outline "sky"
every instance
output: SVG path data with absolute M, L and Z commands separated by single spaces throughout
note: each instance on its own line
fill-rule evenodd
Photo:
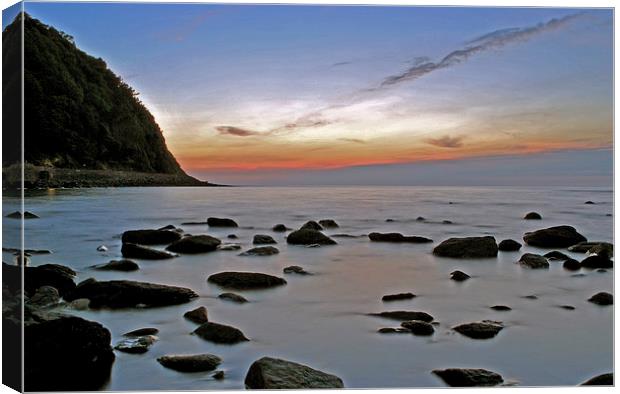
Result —
M 110 68 L 136 89 L 162 129 L 169 148 L 187 173 L 215 182 L 264 185 L 305 184 L 418 184 L 611 185 L 613 166 L 613 15 L 610 9 L 323 6 L 159 4 L 29 3 L 24 8 L 34 17 L 73 36 L 79 48 L 106 61 Z M 577 159 L 588 171 L 574 171 Z

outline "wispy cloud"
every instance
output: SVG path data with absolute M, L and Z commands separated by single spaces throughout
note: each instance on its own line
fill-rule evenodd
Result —
M 361 139 L 353 138 L 339 138 L 340 141 L 346 142 L 350 142 L 360 144 L 366 144 L 366 141 Z
M 435 138 L 429 138 L 424 141 L 427 143 L 438 147 L 447 148 L 459 148 L 463 146 L 463 136 L 457 136 L 453 137 L 448 135 L 443 137 Z
M 251 136 L 260 135 L 261 133 L 257 131 L 247 129 L 231 126 L 217 126 L 215 129 L 222 135 L 229 135 L 243 137 Z
M 348 65 L 352 63 L 351 61 L 344 61 L 340 62 L 337 62 L 331 65 L 331 67 L 338 67 Z

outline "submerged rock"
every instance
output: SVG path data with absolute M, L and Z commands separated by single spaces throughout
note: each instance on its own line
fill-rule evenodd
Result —
M 277 232 L 285 232 L 292 229 L 287 227 L 283 224 L 277 224 L 272 227 L 272 231 Z
M 175 254 L 160 250 L 150 248 L 135 244 L 127 243 L 122 244 L 121 252 L 123 257 L 130 258 L 142 259 L 151 260 L 155 260 L 170 259 L 176 257 Z
M 240 254 L 240 256 L 269 256 L 274 255 L 279 253 L 279 249 L 275 247 L 271 246 L 265 246 L 263 247 L 256 247 L 248 250 Z
M 310 275 L 312 274 L 306 271 L 305 271 L 303 267 L 299 266 L 288 266 L 283 269 L 283 273 L 288 274 Z
M 209 217 L 206 223 L 211 227 L 238 227 L 238 225 L 234 220 L 227 218 L 223 218 Z
M 217 250 L 222 251 L 236 251 L 241 249 L 241 245 L 232 243 L 228 243 L 230 244 L 222 244 L 218 245 Z
M 498 322 L 485 320 L 478 322 L 466 323 L 453 327 L 453 329 L 463 335 L 473 339 L 487 339 L 495 337 L 500 331 L 504 328 L 502 324 Z
M 592 201 L 589 200 L 584 203 L 584 204 L 588 205 L 592 205 L 596 204 Z
M 223 293 L 219 295 L 218 294 L 218 298 L 225 300 L 227 300 L 238 303 L 244 303 L 248 302 L 248 300 L 242 296 L 237 294 L 228 292 L 229 293 Z
M 580 262 L 581 267 L 592 269 L 607 268 L 613 268 L 613 261 L 605 256 L 591 255 Z
M 131 331 L 124 334 L 123 335 L 123 336 L 130 337 L 137 337 L 151 335 L 156 335 L 160 332 L 157 328 L 149 327 L 145 327 L 147 328 L 142 328 L 134 330 Z
M 613 303 L 613 295 L 609 293 L 605 292 L 599 292 L 588 299 L 588 301 L 598 305 L 606 306 L 607 305 L 612 305 Z
M 258 234 L 253 236 L 253 244 L 276 244 L 277 242 L 271 236 L 263 234 Z
M 211 322 L 205 322 L 194 331 L 194 333 L 203 339 L 216 343 L 229 344 L 235 344 L 240 342 L 249 341 L 249 339 L 238 329 L 234 327 Z
M 315 221 L 309 221 L 302 225 L 299 230 L 310 230 L 319 231 L 323 230 L 323 227 Z
M 246 388 L 251 389 L 264 389 L 268 390 L 279 389 L 319 389 L 344 388 L 343 381 L 337 376 L 320 371 L 304 365 L 289 361 L 270 357 L 263 357 L 252 364 L 249 369 L 246 376 L 245 381 Z
M 521 257 L 518 263 L 522 266 L 533 269 L 545 269 L 549 268 L 549 264 L 546 258 L 542 256 L 536 254 L 528 253 L 524 253 Z
M 439 370 L 433 370 L 432 372 L 443 380 L 447 385 L 454 387 L 465 387 L 488 386 L 496 386 L 500 384 L 504 381 L 501 375 L 491 371 L 483 369 L 471 369 L 449 368 L 451 369 Z
M 490 309 L 492 309 L 496 311 L 510 311 L 513 309 L 509 307 L 504 305 L 494 305 L 496 306 L 491 306 Z
M 381 328 L 376 332 L 383 334 L 401 334 L 406 333 L 410 334 L 412 332 L 409 329 L 400 327 L 399 328 L 385 327 L 386 328 Z
M 322 245 L 334 245 L 338 243 L 322 233 L 318 231 L 309 229 L 301 229 L 296 231 L 291 232 L 287 237 L 287 243 L 294 245 L 311 245 L 315 244 Z
M 597 252 L 592 251 L 593 248 L 598 247 L 597 250 L 605 250 L 608 252 L 608 256 L 611 257 L 613 254 L 613 245 L 609 243 L 605 242 L 591 241 L 589 242 L 586 241 L 582 242 L 576 243 L 568 247 L 568 250 L 575 253 L 588 253 L 586 252 L 595 253 Z
M 174 242 L 166 248 L 167 250 L 178 253 L 193 254 L 203 253 L 215 251 L 221 243 L 220 239 L 207 235 L 198 235 L 194 236 L 186 236 Z
M 221 380 L 225 378 L 225 374 L 224 371 L 223 371 L 219 370 L 221 371 L 217 371 L 213 374 L 213 378 L 217 380 Z
M 526 233 L 523 238 L 526 244 L 545 248 L 564 248 L 587 240 L 583 235 L 579 234 L 574 227 L 564 225 L 562 226 L 557 226 Z
M 332 219 L 322 219 L 324 220 L 319 220 L 319 225 L 326 229 L 331 228 L 339 228 L 339 226 L 336 221 L 335 221 Z
M 135 244 L 148 245 L 169 244 L 180 239 L 182 236 L 179 232 L 166 229 L 159 230 L 147 229 L 142 230 L 135 230 L 125 231 L 122 235 L 122 242 Z
M 557 251 L 553 251 L 549 252 L 544 255 L 542 255 L 548 259 L 564 261 L 565 261 L 571 258 L 567 255 L 561 252 Z
M 498 250 L 501 251 L 517 251 L 521 249 L 522 245 L 522 244 L 514 240 L 510 239 L 506 239 L 501 241 L 498 245 Z
M 382 301 L 386 302 L 391 301 L 403 300 L 412 299 L 416 297 L 417 296 L 410 292 L 406 292 L 408 293 L 399 293 L 395 294 L 385 295 L 382 297 Z
M 376 242 L 382 242 L 405 243 L 432 243 L 433 241 L 431 239 L 419 236 L 405 236 L 399 233 L 381 233 L 373 232 L 368 235 L 370 240 Z
M 112 260 L 105 264 L 93 266 L 96 270 L 105 270 L 122 271 L 126 272 L 139 270 L 138 264 L 131 260 L 125 259 L 119 260 Z
M 427 322 L 418 320 L 411 320 L 409 321 L 405 321 L 401 323 L 401 326 L 411 331 L 414 335 L 421 336 L 429 336 L 434 333 L 434 329 L 433 325 Z
M 16 211 L 6 215 L 7 218 L 17 219 L 21 219 L 22 215 L 20 211 Z M 31 212 L 27 211 L 25 211 L 23 217 L 25 219 L 34 219 L 39 218 L 39 216 Z
M 395 320 L 404 321 L 417 320 L 430 323 L 435 319 L 429 314 L 425 312 L 411 311 L 384 311 L 386 312 L 374 313 L 368 314 L 372 316 L 377 316 L 381 317 Z
M 564 261 L 563 266 L 564 269 L 571 271 L 576 271 L 582 268 L 580 262 L 574 259 L 570 258 L 568 258 L 568 259 Z
M 186 312 L 183 316 L 187 319 L 193 322 L 198 324 L 202 324 L 206 322 L 208 322 L 208 312 L 206 308 L 207 307 L 201 306 L 193 310 Z
M 614 384 L 614 380 L 613 373 L 605 373 L 591 378 L 580 385 L 596 385 L 613 386 Z
M 464 281 L 470 278 L 471 278 L 471 276 L 461 271 L 457 270 L 451 273 L 450 279 L 460 282 Z
M 214 370 L 222 361 L 220 357 L 210 354 L 195 354 L 191 355 L 165 355 L 156 359 L 163 366 L 170 369 L 181 372 L 202 372 Z
M 158 339 L 155 335 L 145 335 L 144 336 L 140 336 L 124 339 L 117 343 L 115 349 L 126 353 L 137 354 L 142 354 L 148 351 L 149 349 Z
M 496 257 L 498 252 L 498 247 L 494 237 L 490 236 L 486 236 L 482 237 L 451 238 L 444 241 L 433 249 L 433 254 L 443 257 L 464 258 L 475 258 Z
M 214 283 L 224 288 L 243 289 L 253 289 L 273 287 L 283 285 L 287 283 L 283 278 L 261 273 L 249 272 L 222 272 L 209 276 L 208 282 Z
M 535 212 L 528 212 L 524 217 L 525 220 L 541 220 L 542 218 L 542 217 L 539 213 Z

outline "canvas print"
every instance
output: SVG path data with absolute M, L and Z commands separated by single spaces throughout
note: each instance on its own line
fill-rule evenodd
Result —
M 92 2 L 21 2 L 5 9 L 2 14 L 3 130 L 2 254 L 3 384 L 19 391 L 86 391 L 406 388 L 613 385 L 614 359 L 613 8 L 452 7 Z

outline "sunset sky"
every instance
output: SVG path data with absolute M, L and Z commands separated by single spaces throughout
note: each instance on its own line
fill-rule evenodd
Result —
M 485 171 L 501 185 L 513 174 L 515 183 L 548 184 L 552 178 L 586 184 L 611 182 L 613 135 L 612 44 L 613 18 L 611 10 L 473 8 L 254 6 L 26 3 L 26 13 L 74 36 L 78 47 L 106 61 L 110 68 L 136 89 L 164 131 L 167 144 L 187 172 L 217 182 L 256 184 L 385 183 L 388 178 L 410 184 L 452 183 L 473 182 Z M 572 167 L 577 157 L 588 169 L 581 179 Z M 509 170 L 534 164 L 530 175 Z

